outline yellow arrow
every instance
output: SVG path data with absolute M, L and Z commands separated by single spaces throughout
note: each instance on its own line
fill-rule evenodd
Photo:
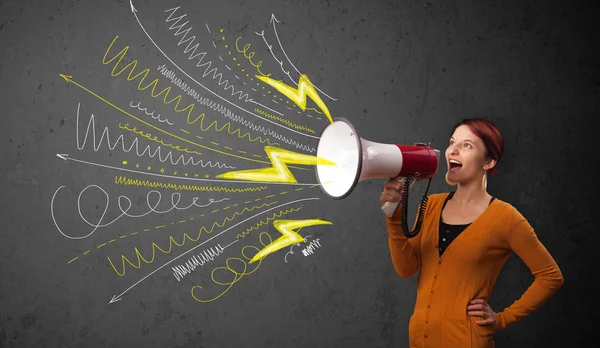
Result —
M 66 82 L 74 85 L 82 89 L 116 109 L 126 115 L 131 117 L 136 120 L 148 126 L 173 137 L 180 140 L 205 149 L 229 156 L 250 161 L 267 164 L 272 164 L 271 162 L 263 161 L 245 157 L 229 153 L 216 149 L 203 145 L 199 144 L 171 133 L 155 126 L 135 116 L 119 107 L 82 85 L 72 79 L 72 76 L 63 74 L 59 74 Z M 292 167 L 296 169 L 308 170 L 309 169 L 298 167 Z

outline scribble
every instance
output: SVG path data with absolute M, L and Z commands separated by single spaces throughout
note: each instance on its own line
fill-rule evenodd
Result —
M 284 211 L 279 211 L 278 213 L 274 213 L 272 217 L 267 217 L 266 219 L 259 222 L 255 225 L 250 227 L 236 236 L 236 238 L 244 238 L 254 230 L 258 230 L 261 226 L 266 225 L 271 221 L 274 221 L 275 219 L 287 214 L 291 212 L 296 212 L 301 210 L 302 206 L 298 207 L 300 208 L 291 208 Z
M 141 102 L 138 102 L 136 106 L 132 100 L 130 103 L 130 107 L 135 108 L 146 113 L 146 115 L 150 116 L 154 119 L 158 120 L 160 122 L 165 122 L 170 125 L 173 125 L 173 123 L 169 122 L 168 119 L 161 120 L 160 115 L 161 114 L 159 114 L 155 116 L 154 113 L 156 112 L 152 111 L 152 113 L 148 113 L 147 108 L 143 108 L 142 110 L 141 106 L 140 108 Z
M 177 77 L 174 71 L 167 68 L 163 65 L 159 65 L 158 69 L 161 74 L 168 79 L 171 80 L 174 85 L 179 86 L 189 95 L 201 104 L 211 109 L 236 122 L 240 123 L 254 131 L 262 133 L 275 139 L 280 140 L 295 147 L 311 152 L 315 152 L 315 149 L 309 146 L 300 143 L 286 137 L 266 127 L 255 124 L 241 116 L 234 113 L 228 108 L 222 104 L 211 101 L 209 98 L 202 97 L 193 89 L 184 83 L 181 79 Z M 240 130 L 239 128 L 234 132 L 227 131 L 231 134 L 238 132 L 238 137 L 243 138 L 239 134 Z M 248 139 L 250 139 L 249 133 L 245 133 L 244 136 L 248 136 Z M 223 128 L 231 124 L 228 123 L 222 126 Z M 294 130 L 292 131 L 302 134 L 304 134 Z M 261 140 L 262 144 L 267 140 Z M 285 127 L 287 129 L 293 130 L 292 129 Z
M 162 211 L 156 209 L 160 204 L 162 200 L 162 195 L 159 191 L 153 190 L 149 191 L 146 196 L 146 203 L 149 209 L 146 213 L 138 215 L 128 214 L 133 205 L 131 201 L 127 196 L 119 195 L 117 200 L 120 213 L 116 218 L 106 223 L 102 223 L 108 210 L 110 203 L 110 198 L 107 192 L 100 186 L 93 184 L 87 186 L 79 193 L 77 201 L 77 208 L 79 216 L 86 224 L 93 227 L 93 230 L 86 235 L 77 237 L 65 234 L 58 225 L 54 212 L 55 198 L 57 194 L 64 186 L 60 186 L 55 192 L 51 201 L 51 214 L 55 226 L 62 235 L 70 239 L 83 239 L 89 237 L 99 228 L 107 227 L 124 216 L 131 218 L 140 218 L 152 213 L 162 214 L 170 212 L 174 209 L 179 210 L 186 210 L 193 207 L 204 208 L 216 203 L 228 200 L 230 198 L 224 198 L 220 200 L 216 200 L 212 198 L 208 198 L 208 204 L 202 205 L 197 204 L 199 197 L 193 197 L 191 202 L 188 206 L 178 207 L 182 196 L 178 191 L 171 194 L 171 206 L 169 209 Z M 106 204 L 102 210 L 102 214 L 97 223 L 90 222 L 82 213 L 82 205 L 81 201 L 83 194 L 91 188 L 93 188 L 103 193 L 106 200 Z M 151 199 L 152 194 L 158 196 L 155 202 Z M 123 205 L 123 200 L 128 204 L 124 209 Z
M 293 249 L 295 245 L 296 246 L 298 247 L 302 244 L 299 242 L 290 246 L 290 250 L 286 253 L 284 257 L 284 261 L 287 263 L 288 262 L 287 259 L 288 254 L 294 255 Z M 304 237 L 304 243 L 306 243 L 307 242 L 309 237 L 311 237 L 311 235 L 306 235 L 308 236 Z
M 173 274 L 177 281 L 180 281 L 185 275 L 190 274 L 198 267 L 202 267 L 207 263 L 213 261 L 218 256 L 223 253 L 226 248 L 237 241 L 237 240 L 222 248 L 219 243 L 214 249 L 213 247 L 206 249 L 198 254 L 191 257 L 186 263 L 172 267 Z
M 214 66 L 211 70 L 212 61 L 208 60 L 204 62 L 203 61 L 207 54 L 206 52 L 196 52 L 199 46 L 199 43 L 194 43 L 196 36 L 188 36 L 193 27 L 189 26 L 184 31 L 183 28 L 190 22 L 188 21 L 181 24 L 177 24 L 181 21 L 188 15 L 184 14 L 177 17 L 171 18 L 180 7 L 179 6 L 174 8 L 165 10 L 164 12 L 171 12 L 165 21 L 166 23 L 173 22 L 169 28 L 170 31 L 176 29 L 174 36 L 183 35 L 177 44 L 179 46 L 188 43 L 182 52 L 186 53 L 190 52 L 188 60 L 199 58 L 195 66 L 199 68 L 204 68 L 204 72 L 202 72 L 202 78 L 212 74 L 211 79 L 218 79 L 218 86 L 224 85 L 224 90 L 231 89 L 231 95 L 234 96 L 238 94 L 237 98 L 240 100 L 244 99 L 245 101 L 249 100 L 247 92 L 245 95 L 240 89 L 236 93 L 234 86 L 230 84 L 227 79 L 223 80 L 223 74 Z
M 173 249 L 173 245 L 181 247 L 185 244 L 186 240 L 193 242 L 197 242 L 202 235 L 203 231 L 207 234 L 211 234 L 215 226 L 222 227 L 224 226 L 226 222 L 231 221 L 237 216 L 241 215 L 245 212 L 248 212 L 278 203 L 274 201 L 251 207 L 244 207 L 240 212 L 234 212 L 233 216 L 225 217 L 222 223 L 214 222 L 208 231 L 203 225 L 195 238 L 191 237 L 185 232 L 180 243 L 174 240 L 173 235 L 169 236 L 169 243 L 168 248 L 164 249 L 154 242 L 151 244 L 152 254 L 149 260 L 143 257 L 143 256 L 137 247 L 134 248 L 136 260 L 135 263 L 131 261 L 125 256 L 121 254 L 121 272 L 116 268 L 110 257 L 108 257 L 108 261 L 115 272 L 121 277 L 125 275 L 126 269 L 126 263 L 132 267 L 138 269 L 142 266 L 142 262 L 150 264 L 154 261 L 156 254 L 156 249 L 164 254 L 169 254 Z
M 82 150 L 85 148 L 91 131 L 91 139 L 94 151 L 98 151 L 104 142 L 110 150 L 114 150 L 120 142 L 123 152 L 128 153 L 135 148 L 135 153 L 138 157 L 147 156 L 151 158 L 157 157 L 159 161 L 164 163 L 168 160 L 172 165 L 176 165 L 180 164 L 185 165 L 191 164 L 195 166 L 217 168 L 236 168 L 219 162 L 214 163 L 211 161 L 195 160 L 192 155 L 188 157 L 181 155 L 174 161 L 172 151 L 168 151 L 163 157 L 161 147 L 157 145 L 156 149 L 152 150 L 149 144 L 142 150 L 140 150 L 139 138 L 135 138 L 128 147 L 126 146 L 123 133 L 111 144 L 109 128 L 105 127 L 98 141 L 96 139 L 95 115 L 91 114 L 85 133 L 82 141 L 79 133 L 80 107 L 80 103 L 78 103 L 76 119 L 76 131 L 77 149 Z M 152 139 L 148 136 L 144 137 L 155 141 L 163 145 L 186 153 L 195 154 L 201 154 L 187 149 L 182 149 L 178 146 L 174 146 L 164 142 L 155 137 Z M 119 123 L 119 128 L 130 130 L 126 127 L 123 127 Z
M 219 132 L 226 128 L 229 134 L 234 135 L 237 131 L 239 139 L 243 139 L 248 133 L 248 139 L 250 140 L 249 132 L 241 136 L 239 129 L 232 132 L 230 123 L 225 124 L 219 128 L 218 122 L 214 121 L 206 127 L 203 126 L 205 118 L 205 113 L 200 114 L 192 121 L 192 114 L 195 104 L 189 104 L 182 109 L 178 109 L 182 97 L 181 93 L 177 95 L 170 100 L 167 100 L 171 87 L 167 87 L 157 93 L 155 92 L 159 79 L 155 79 L 142 88 L 142 86 L 149 73 L 150 69 L 146 68 L 132 77 L 139 61 L 135 60 L 130 62 L 123 68 L 120 71 L 116 72 L 119 65 L 126 55 L 130 47 L 127 46 L 114 56 L 107 60 L 107 56 L 118 36 L 116 36 L 107 49 L 103 58 L 103 64 L 107 65 L 117 60 L 114 64 L 111 72 L 111 76 L 116 77 L 129 69 L 129 72 L 126 78 L 129 82 L 137 79 L 141 76 L 138 83 L 137 89 L 143 91 L 151 87 L 150 94 L 154 99 L 164 94 L 163 99 L 163 103 L 167 105 L 176 102 L 173 107 L 175 112 L 187 112 L 187 123 L 191 125 L 199 121 L 199 127 L 201 131 L 205 132 L 214 126 L 215 131 Z M 270 142 L 259 137 L 261 143 Z
M 316 238 L 315 240 L 311 241 L 310 242 L 308 246 L 307 246 L 303 249 L 302 250 L 303 255 L 306 257 L 310 255 L 314 254 L 314 250 L 321 247 L 320 240 L 320 238 Z
M 236 257 L 226 258 L 225 266 L 215 267 L 211 273 L 211 278 L 214 284 L 222 286 L 227 286 L 220 294 L 215 297 L 208 299 L 202 299 L 197 296 L 197 289 L 203 290 L 203 287 L 198 285 L 191 288 L 191 295 L 197 302 L 206 303 L 214 301 L 218 299 L 231 289 L 231 287 L 244 277 L 253 273 L 259 268 L 262 263 L 262 259 L 258 260 L 255 267 L 252 271 L 247 272 L 247 262 L 240 258 Z M 218 271 L 225 271 L 233 276 L 233 280 L 224 282 L 216 279 L 215 274 Z M 262 232 L 259 236 L 259 240 L 263 247 L 268 245 L 273 241 L 267 232 Z M 255 246 L 247 245 L 242 248 L 242 256 L 247 260 L 253 259 L 247 255 L 247 249 L 251 249 L 257 253 L 261 250 Z M 238 271 L 232 267 L 232 261 L 240 262 L 242 270 Z M 262 240 L 268 238 L 268 242 Z
M 267 189 L 266 186 L 242 188 L 234 188 L 211 186 L 186 185 L 158 182 L 154 181 L 129 178 L 125 176 L 115 176 L 115 184 L 130 186 L 138 186 L 156 188 L 162 188 L 171 189 L 179 191 L 190 191 L 213 192 L 239 193 L 250 192 L 258 192 Z
M 252 61 L 253 56 L 254 58 L 255 52 L 253 52 L 247 53 L 251 46 L 250 44 L 246 44 L 243 49 L 239 49 L 238 42 L 241 38 L 242 37 L 238 37 L 235 42 L 235 46 L 237 51 L 240 53 L 242 53 L 245 58 L 247 58 L 251 65 L 256 68 L 259 73 L 264 76 L 271 76 L 271 74 L 265 74 L 260 71 L 260 67 L 262 66 L 262 60 L 255 64 Z
M 314 134 L 315 132 L 313 129 L 303 126 L 298 125 L 286 119 L 276 116 L 270 114 L 256 107 L 254 111 L 269 118 L 274 119 L 286 124 L 287 125 L 295 128 L 300 130 L 304 130 Z

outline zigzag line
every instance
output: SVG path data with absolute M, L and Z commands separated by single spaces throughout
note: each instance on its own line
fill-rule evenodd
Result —
M 157 156 L 160 161 L 164 163 L 168 160 L 175 166 L 181 161 L 183 165 L 187 165 L 191 162 L 195 166 L 200 165 L 204 168 L 208 166 L 212 168 L 216 167 L 223 168 L 236 168 L 231 166 L 217 162 L 213 164 L 211 160 L 206 163 L 201 160 L 195 161 L 191 155 L 187 159 L 184 155 L 180 155 L 176 161 L 174 161 L 172 151 L 169 151 L 163 159 L 160 145 L 157 147 L 152 154 L 150 145 L 148 145 L 140 153 L 139 142 L 139 138 L 135 138 L 127 150 L 124 139 L 124 134 L 120 135 L 115 142 L 111 146 L 110 136 L 108 127 L 105 127 L 100 137 L 99 141 L 96 141 L 96 135 L 95 118 L 94 114 L 91 115 L 86 129 L 83 141 L 80 143 L 79 130 L 79 114 L 80 104 L 78 104 L 76 123 L 76 134 L 77 146 L 79 150 L 84 149 L 87 143 L 88 137 L 91 129 L 92 140 L 94 151 L 98 151 L 106 138 L 106 145 L 110 150 L 114 150 L 120 142 L 123 151 L 128 153 L 135 147 L 135 153 L 139 158 L 146 154 L 151 158 Z M 175 147 L 170 144 L 165 144 L 160 140 L 161 145 L 169 146 L 182 152 L 199 154 L 198 152 L 180 149 L 179 146 Z
M 245 238 L 245 236 L 249 234 L 252 230 L 256 230 L 260 227 L 269 223 L 269 221 L 273 221 L 274 219 L 291 212 L 296 212 L 302 209 L 301 208 L 301 207 L 296 209 L 292 208 L 289 209 L 284 211 L 280 211 L 280 213 L 277 213 L 273 214 L 273 218 L 268 218 L 265 220 L 261 221 L 256 224 L 256 226 L 253 226 L 247 229 L 243 232 L 237 235 L 236 238 Z
M 114 65 L 111 74 L 114 78 L 123 73 L 125 70 L 130 69 L 127 78 L 128 82 L 134 80 L 142 76 L 137 86 L 138 90 L 142 91 L 152 87 L 150 95 L 154 98 L 164 94 L 163 100 L 164 104 L 170 104 L 176 101 L 174 108 L 174 112 L 185 112 L 187 109 L 187 124 L 193 124 L 199 121 L 200 130 L 205 132 L 211 129 L 214 125 L 215 131 L 220 132 L 226 127 L 229 134 L 233 135 L 237 132 L 237 137 L 242 139 L 246 136 L 251 143 L 258 139 L 261 144 L 266 142 L 271 145 L 276 145 L 271 143 L 269 139 L 263 139 L 259 137 L 251 139 L 248 131 L 242 136 L 239 128 L 232 132 L 231 129 L 231 123 L 227 123 L 219 128 L 217 121 L 213 121 L 210 125 L 204 128 L 205 113 L 200 114 L 195 120 L 190 121 L 192 112 L 194 108 L 195 104 L 190 104 L 182 109 L 178 109 L 182 97 L 180 94 L 176 96 L 171 100 L 167 100 L 171 88 L 170 86 L 157 93 L 155 91 L 158 81 L 158 77 L 143 87 L 141 87 L 148 74 L 150 69 L 145 69 L 132 77 L 132 75 L 137 67 L 138 61 L 134 60 L 126 65 L 123 69 L 116 73 L 117 68 L 129 50 L 128 45 L 108 61 L 107 56 L 117 38 L 116 36 L 106 51 L 102 61 L 104 65 L 109 64 L 118 59 Z
M 172 12 L 165 21 L 167 23 L 172 21 L 176 21 L 169 27 L 169 30 L 177 29 L 173 36 L 183 35 L 177 45 L 177 47 L 187 42 L 187 45 L 184 50 L 186 54 L 191 51 L 190 55 L 188 59 L 190 60 L 200 56 L 200 57 L 195 67 L 199 67 L 207 66 L 202 74 L 202 78 L 212 73 L 212 79 L 218 79 L 218 86 L 225 84 L 224 90 L 231 89 L 231 95 L 239 94 L 238 100 L 245 99 L 243 100 L 248 103 L 249 97 L 247 93 L 242 95 L 242 90 L 235 92 L 234 86 L 230 85 L 228 80 L 222 80 L 224 74 L 216 72 L 219 70 L 215 67 L 209 71 L 213 61 L 202 62 L 207 53 L 203 52 L 196 53 L 200 43 L 196 43 L 192 46 L 196 37 L 193 36 L 186 38 L 192 28 L 191 26 L 184 30 L 180 30 L 190 21 L 177 25 L 187 14 L 184 14 L 178 17 L 171 18 L 180 7 L 179 6 L 172 9 L 165 10 L 164 12 Z
M 256 192 L 268 189 L 264 186 L 245 188 L 233 188 L 209 186 L 183 185 L 167 183 L 145 180 L 133 179 L 123 176 L 115 176 L 115 184 L 139 186 L 157 188 L 157 187 L 177 190 L 188 191 L 218 192 L 236 193 L 247 192 Z
M 181 88 L 186 93 L 199 103 L 220 113 L 224 116 L 232 120 L 240 123 L 254 131 L 263 133 L 264 134 L 286 143 L 310 152 L 314 152 L 315 149 L 297 142 L 294 140 L 288 139 L 284 136 L 272 130 L 259 125 L 255 125 L 255 124 L 234 113 L 224 105 L 212 101 L 208 98 L 201 97 L 197 92 L 178 77 L 173 70 L 169 70 L 164 64 L 157 67 L 157 70 L 165 77 L 170 80 L 172 84 Z
M 295 128 L 300 130 L 304 130 L 309 132 L 315 134 L 315 131 L 307 127 L 298 125 L 286 119 L 276 116 L 270 114 L 258 108 L 255 108 L 255 112 L 270 118 L 281 122 L 289 126 L 291 126 Z
M 122 273 L 117 270 L 110 257 L 108 257 L 109 262 L 114 271 L 120 276 L 125 276 L 125 262 L 137 269 L 141 268 L 142 261 L 148 265 L 154 261 L 157 250 L 165 254 L 169 254 L 172 250 L 173 244 L 174 244 L 180 247 L 185 244 L 186 238 L 192 242 L 195 242 L 199 240 L 203 232 L 210 234 L 216 226 L 223 227 L 227 221 L 231 221 L 238 215 L 240 215 L 246 211 L 251 211 L 257 208 L 264 207 L 278 203 L 276 202 L 271 202 L 258 206 L 254 206 L 250 208 L 246 208 L 246 207 L 239 212 L 235 212 L 231 217 L 226 217 L 221 224 L 214 222 L 209 231 L 203 225 L 200 229 L 196 238 L 189 237 L 185 232 L 181 243 L 176 242 L 173 238 L 173 236 L 169 236 L 169 245 L 167 250 L 164 250 L 154 242 L 152 244 L 152 256 L 150 260 L 146 260 L 141 254 L 137 247 L 134 248 L 137 260 L 137 265 L 131 262 L 128 258 L 121 254 L 122 269 Z

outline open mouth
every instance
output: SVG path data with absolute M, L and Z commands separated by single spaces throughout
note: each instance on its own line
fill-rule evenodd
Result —
M 449 163 L 449 170 L 450 172 L 454 172 L 458 170 L 462 167 L 462 164 L 459 162 L 455 160 L 450 160 Z

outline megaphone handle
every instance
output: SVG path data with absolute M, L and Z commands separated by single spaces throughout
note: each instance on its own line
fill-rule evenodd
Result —
M 385 202 L 381 209 L 385 214 L 387 217 L 391 217 L 393 215 L 399 204 L 399 200 L 398 202 Z
M 381 209 L 387 217 L 391 217 L 394 213 L 398 206 L 400 202 L 400 201 L 396 202 L 385 202 Z M 403 184 L 405 178 L 397 177 L 393 179 Z

